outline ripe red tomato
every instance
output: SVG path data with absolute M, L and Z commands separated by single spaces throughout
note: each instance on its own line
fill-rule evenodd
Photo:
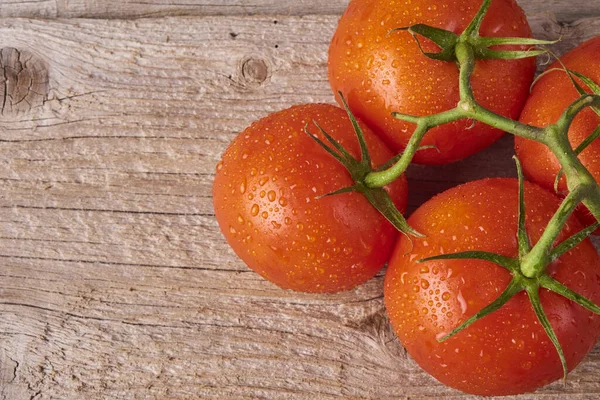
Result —
M 580 96 L 573 84 L 565 72 L 561 71 L 554 71 L 546 74 L 536 83 L 527 101 L 520 118 L 521 122 L 536 126 L 543 127 L 556 122 L 565 109 Z M 556 176 L 561 167 L 557 159 L 546 146 L 539 143 L 516 137 L 514 142 L 517 155 L 521 161 L 525 175 L 530 179 L 545 188 L 552 190 Z M 596 37 L 580 45 L 560 59 L 567 68 L 583 74 L 600 84 L 600 37 Z M 586 109 L 576 117 L 568 133 L 570 143 L 575 148 L 600 125 L 600 117 L 592 109 Z M 600 141 L 595 140 L 580 154 L 579 158 L 596 180 L 600 182 Z M 595 223 L 595 219 L 583 206 L 579 210 L 579 217 L 588 225 Z M 566 181 L 563 176 L 558 187 L 561 192 L 567 191 Z M 562 68 L 556 61 L 548 69 Z
M 454 108 L 459 100 L 458 69 L 455 63 L 431 60 L 422 54 L 417 44 L 408 32 L 397 32 L 387 35 L 392 29 L 423 23 L 459 34 L 465 29 L 481 5 L 482 0 L 419 0 L 391 2 L 386 0 L 352 0 L 340 21 L 329 48 L 329 80 L 334 91 L 341 91 L 346 98 L 353 112 L 375 130 L 394 151 L 400 152 L 406 145 L 416 125 L 394 119 L 391 115 L 392 111 L 420 116 L 429 115 Z M 492 60 L 478 61 L 472 79 L 472 83 L 476 99 L 485 107 L 513 119 L 517 118 L 527 97 L 535 70 L 535 61 L 531 59 L 517 60 Z M 436 146 L 439 151 L 432 149 L 420 151 L 415 155 L 414 162 L 424 164 L 441 164 L 460 160 L 488 146 L 504 133 L 479 123 L 470 128 L 472 122 L 463 120 L 435 128 L 428 132 L 422 144 Z M 523 11 L 513 0 L 494 0 L 483 22 L 481 36 L 530 37 L 531 32 Z M 436 45 L 421 38 L 425 51 L 434 52 L 439 51 Z
M 213 190 L 214 210 L 223 234 L 233 249 L 246 264 L 265 278 L 283 288 L 309 292 L 335 292 L 352 288 L 372 278 L 387 261 L 397 238 L 397 231 L 360 193 L 347 193 L 321 198 L 317 197 L 354 184 L 346 169 L 303 131 L 307 125 L 313 134 L 319 132 L 312 122 L 316 121 L 357 159 L 360 154 L 360 147 L 350 121 L 345 111 L 336 106 L 321 104 L 296 106 L 270 115 L 252 124 L 232 142 L 218 165 Z M 388 160 L 394 154 L 361 122 L 373 164 L 377 166 Z M 406 179 L 402 177 L 386 188 L 398 209 L 403 210 L 406 204 L 407 188 Z
M 444 384 L 466 392 L 481 395 L 504 395 L 528 392 L 562 377 L 562 368 L 556 350 L 538 321 L 525 292 L 519 293 L 497 311 L 483 318 L 442 343 L 437 341 L 498 297 L 510 282 L 511 274 L 505 269 L 488 261 L 466 260 L 441 260 L 416 263 L 421 259 L 446 253 L 476 250 L 488 251 L 511 257 L 518 256 L 517 234 L 518 183 L 513 179 L 486 179 L 465 184 L 449 190 L 431 199 L 414 212 L 407 222 L 427 236 L 423 239 L 413 239 L 413 244 L 404 238 L 400 239 L 389 264 L 384 287 L 385 304 L 392 324 L 400 340 L 409 353 L 422 368 Z M 542 305 L 563 348 L 569 369 L 574 368 L 592 348 L 600 333 L 600 318 L 576 304 L 546 289 L 540 289 Z M 600 259 L 589 239 L 564 255 L 548 267 L 549 274 L 564 285 L 596 302 L 600 301 Z M 532 243 L 536 242 L 560 202 L 553 194 L 533 184 L 525 183 L 526 227 Z M 561 241 L 583 228 L 576 218 L 571 218 L 557 240 Z

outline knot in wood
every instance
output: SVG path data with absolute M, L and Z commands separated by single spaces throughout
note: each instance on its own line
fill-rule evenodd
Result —
M 14 48 L 7 47 L 0 49 L 0 112 L 2 116 L 23 114 L 28 112 L 33 108 L 42 105 L 48 94 L 48 70 L 43 61 L 32 53 Z
M 259 58 L 251 57 L 246 59 L 242 62 L 242 66 L 241 70 L 244 81 L 251 85 L 259 85 L 266 81 L 269 75 L 269 69 L 267 64 L 265 60 Z

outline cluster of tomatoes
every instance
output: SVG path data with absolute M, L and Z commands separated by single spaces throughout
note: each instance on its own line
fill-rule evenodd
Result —
M 525 293 L 519 293 L 499 310 L 442 343 L 437 340 L 490 303 L 507 287 L 511 273 L 486 260 L 438 260 L 419 263 L 421 259 L 446 253 L 481 250 L 512 257 L 518 254 L 517 234 L 518 182 L 512 179 L 488 179 L 467 183 L 437 195 L 417 209 L 407 222 L 425 237 L 410 239 L 401 235 L 358 191 L 326 195 L 355 183 L 345 167 L 304 131 L 324 140 L 324 130 L 354 157 L 360 159 L 361 149 L 351 122 L 343 108 L 325 104 L 307 104 L 277 112 L 252 124 L 233 141 L 217 166 L 213 192 L 216 217 L 230 246 L 249 267 L 284 289 L 330 293 L 353 288 L 372 278 L 386 263 L 385 304 L 392 325 L 405 348 L 424 369 L 445 384 L 474 394 L 495 395 L 529 392 L 563 376 L 558 354 L 538 321 Z M 425 58 L 422 51 L 435 51 L 435 44 L 425 41 L 419 44 L 405 31 L 388 34 L 395 28 L 422 23 L 461 34 L 480 7 L 482 0 L 418 0 L 395 2 L 380 0 L 352 0 L 340 20 L 329 50 L 329 79 L 333 90 L 344 95 L 363 132 L 374 169 L 404 149 L 415 126 L 392 118 L 392 111 L 415 115 L 429 115 L 456 107 L 459 97 L 457 64 Z M 580 95 L 565 72 L 556 70 L 543 76 L 529 92 L 535 71 L 535 59 L 477 61 L 471 82 L 476 100 L 486 108 L 504 116 L 540 127 L 555 122 L 566 107 Z M 516 152 L 531 183 L 525 184 L 526 228 L 532 243 L 536 242 L 561 201 L 551 189 L 561 167 L 547 147 L 528 140 L 516 140 Z M 600 333 L 600 318 L 567 299 L 542 289 L 540 299 L 564 350 L 568 368 L 573 369 L 593 347 Z M 504 133 L 485 125 L 464 120 L 439 126 L 427 133 L 413 161 L 422 164 L 441 164 L 460 160 L 490 145 Z M 548 267 L 548 274 L 596 303 L 600 302 L 600 259 L 587 239 Z M 521 8 L 512 0 L 494 0 L 481 26 L 481 36 L 530 37 L 530 28 Z M 564 65 L 600 83 L 600 37 L 584 43 L 561 58 Z M 600 125 L 600 117 L 591 108 L 578 115 L 568 134 L 574 147 Z M 594 141 L 579 157 L 595 177 L 600 177 L 600 143 Z M 402 176 L 385 188 L 399 211 L 406 207 L 407 180 Z M 573 216 L 564 228 L 559 241 L 580 230 L 584 225 Z M 567 190 L 563 180 L 559 189 Z

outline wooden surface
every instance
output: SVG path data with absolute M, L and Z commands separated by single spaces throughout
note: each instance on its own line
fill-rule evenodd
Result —
M 444 387 L 419 369 L 404 351 L 388 325 L 382 304 L 382 274 L 356 290 L 335 295 L 306 295 L 280 290 L 247 269 L 227 247 L 214 219 L 210 194 L 215 164 L 231 139 L 253 120 L 296 103 L 333 101 L 326 77 L 326 49 L 345 1 L 233 0 L 211 3 L 199 0 L 98 1 L 88 0 L 25 1 L 7 0 L 0 2 L 0 66 L 4 72 L 0 102 L 0 399 L 152 399 L 243 398 L 296 399 L 474 399 Z M 426 198 L 458 183 L 487 176 L 513 176 L 512 141 L 508 136 L 489 149 L 465 161 L 441 168 L 412 167 L 410 171 L 412 209 Z M 522 0 L 538 38 L 563 38 L 559 51 L 600 33 L 600 6 L 596 1 Z M 600 397 L 600 345 L 596 347 L 564 384 L 556 383 L 522 399 L 596 399 Z M 156 17 L 126 20 L 138 16 Z

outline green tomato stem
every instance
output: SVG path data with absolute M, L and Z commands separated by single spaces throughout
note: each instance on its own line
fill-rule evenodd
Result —
M 551 219 L 538 242 L 533 247 L 529 253 L 522 257 L 521 262 L 521 273 L 525 276 L 529 278 L 539 277 L 545 270 L 551 260 L 551 252 L 553 245 L 569 217 L 585 195 L 585 187 L 579 185 L 575 190 L 571 191 L 563 201 Z
M 420 148 L 420 144 L 425 134 L 432 128 L 437 126 L 464 118 L 463 114 L 458 108 L 426 117 L 417 117 L 417 126 L 402 155 L 399 160 L 388 169 L 381 171 L 372 171 L 365 177 L 364 182 L 366 186 L 371 188 L 382 187 L 392 182 L 400 176 L 407 168 L 410 164 L 414 155 Z M 396 118 L 411 122 L 415 121 L 415 117 L 401 114 L 395 114 Z

